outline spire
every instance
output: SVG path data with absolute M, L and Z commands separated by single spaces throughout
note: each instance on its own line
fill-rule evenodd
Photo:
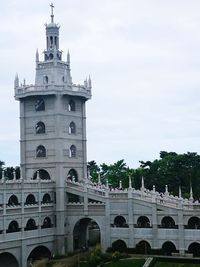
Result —
M 169 195 L 168 189 L 168 185 L 165 185 L 165 195 Z
M 132 188 L 132 183 L 131 176 L 129 176 L 129 188 Z
M 53 10 L 54 6 L 52 2 L 50 5 L 51 9 L 51 23 L 54 23 L 54 15 Z
M 142 175 L 141 185 L 141 189 L 142 189 L 146 188 L 144 186 L 144 179 Z
M 18 87 L 19 87 L 19 82 L 18 73 L 16 73 L 14 83 L 15 88 Z
M 192 201 L 193 201 L 193 191 L 191 183 L 190 186 L 190 196 L 189 200 Z
M 84 82 L 84 85 L 87 89 L 88 85 L 87 77 Z
M 179 186 L 179 198 L 182 198 L 182 195 L 181 186 Z
M 70 54 L 68 49 L 67 58 L 67 63 L 70 64 Z
M 89 74 L 88 85 L 89 89 L 93 88 L 92 87 L 91 78 Z
M 36 62 L 39 62 L 39 56 L 38 49 L 36 49 Z

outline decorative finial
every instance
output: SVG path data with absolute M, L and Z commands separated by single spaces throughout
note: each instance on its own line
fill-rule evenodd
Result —
M 16 87 L 19 87 L 19 80 L 17 72 L 16 74 L 14 84 L 16 89 Z
M 92 84 L 90 75 L 89 74 L 88 85 L 89 89 L 93 88 L 92 87 Z
M 141 188 L 142 189 L 146 188 L 144 186 L 144 179 L 142 175 Z
M 169 195 L 168 189 L 168 185 L 165 185 L 165 195 Z
M 182 195 L 181 186 L 179 186 L 179 198 L 182 198 Z
M 193 201 L 193 193 L 192 184 L 190 184 L 190 196 L 189 200 L 192 201 Z
M 67 58 L 67 63 L 70 64 L 70 54 L 68 49 Z
M 131 176 L 129 176 L 129 186 L 130 190 L 132 187 L 132 183 Z
M 155 194 L 156 190 L 155 185 L 153 185 L 153 191 Z
M 51 9 L 51 23 L 54 23 L 54 15 L 53 10 L 54 6 L 52 2 L 50 5 Z
M 98 183 L 100 186 L 101 182 L 101 177 L 99 172 L 98 174 Z
M 39 57 L 38 48 L 36 51 L 36 62 L 39 62 Z
M 122 181 L 120 179 L 119 184 L 119 189 L 122 189 Z

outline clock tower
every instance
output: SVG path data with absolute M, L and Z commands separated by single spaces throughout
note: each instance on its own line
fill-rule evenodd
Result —
M 67 178 L 79 181 L 84 181 L 87 177 L 86 138 L 86 119 L 85 104 L 87 100 L 91 98 L 91 82 L 90 78 L 85 80 L 83 85 L 75 85 L 72 81 L 70 66 L 70 55 L 68 51 L 66 62 L 63 58 L 62 52 L 59 48 L 59 32 L 60 26 L 54 22 L 53 5 L 51 5 L 51 19 L 50 23 L 46 24 L 46 48 L 44 51 L 44 58 L 40 60 L 38 50 L 36 53 L 36 67 L 35 84 L 27 85 L 24 80 L 24 84 L 19 84 L 18 74 L 15 78 L 15 99 L 19 101 L 20 107 L 20 145 L 22 177 L 26 180 L 37 179 L 50 179 L 55 181 L 56 202 L 57 235 L 64 235 L 65 190 L 66 180 Z

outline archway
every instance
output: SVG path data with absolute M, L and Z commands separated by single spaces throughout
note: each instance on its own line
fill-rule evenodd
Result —
M 43 169 L 40 169 L 34 173 L 33 177 L 34 181 L 37 177 L 37 172 L 39 172 L 38 175 L 40 179 L 45 180 L 50 180 L 50 176 L 48 172 L 47 171 Z
M 8 205 L 10 206 L 14 205 L 17 206 L 19 204 L 18 199 L 16 195 L 11 195 L 8 201 Z
M 28 220 L 26 226 L 24 230 L 26 231 L 33 230 L 37 229 L 36 223 L 34 219 L 33 220 L 32 218 Z
M 188 220 L 188 224 L 187 228 L 190 229 L 200 229 L 200 218 L 196 217 L 192 217 Z
M 35 196 L 33 194 L 29 194 L 26 199 L 26 200 L 25 204 L 28 205 L 32 204 L 36 204 Z
M 47 193 L 45 193 L 42 199 L 42 204 L 45 204 L 53 202 L 51 200 L 51 199 L 50 195 Z
M 140 241 L 136 246 L 136 253 L 146 255 L 146 254 L 150 254 L 151 248 L 150 244 L 146 241 L 142 240 L 144 241 Z
M 128 226 L 124 217 L 122 216 L 116 216 L 114 220 L 114 226 L 117 227 L 125 228 L 128 227 Z
M 78 175 L 76 170 L 74 169 L 70 169 L 68 173 L 67 178 L 73 181 L 78 182 Z
M 47 228 L 51 228 L 53 226 L 51 222 L 51 219 L 49 217 L 45 217 L 43 221 L 43 223 L 41 227 L 42 229 Z
M 90 247 L 100 243 L 100 229 L 99 225 L 95 221 L 90 218 L 85 218 L 81 219 L 76 223 L 73 231 L 74 249 L 81 249 Z
M 196 242 L 195 242 L 193 243 L 192 243 L 189 245 L 188 252 L 193 254 L 194 257 L 200 257 L 200 244 Z
M 6 232 L 8 233 L 19 232 L 20 230 L 19 226 L 17 221 L 13 220 L 14 221 L 11 221 Z
M 167 228 L 165 229 L 172 228 L 170 229 L 174 228 L 177 228 L 177 225 L 176 227 L 175 222 L 173 218 L 169 216 L 166 216 L 162 219 L 161 224 L 161 228 Z
M 176 248 L 174 244 L 172 242 L 168 241 L 164 243 L 163 242 L 162 249 L 164 255 L 171 256 L 173 252 L 176 252 Z
M 125 252 L 124 251 L 126 250 L 127 246 L 125 242 L 126 241 L 121 240 L 117 240 L 112 243 L 112 247 L 113 251 Z
M 140 216 L 137 221 L 137 227 L 140 228 L 149 228 L 150 226 L 150 222 L 148 217 L 144 216 Z
M 3 253 L 1 253 L 0 256 L 0 267 L 6 267 L 4 266 L 15 267 L 19 267 L 18 261 L 17 260 L 11 253 L 5 252 Z
M 36 260 L 44 259 L 45 258 L 50 259 L 51 257 L 51 253 L 49 249 L 47 247 L 43 246 L 37 246 L 37 247 L 33 249 L 29 255 L 27 261 L 28 261 L 28 265 L 29 264 L 35 261 Z

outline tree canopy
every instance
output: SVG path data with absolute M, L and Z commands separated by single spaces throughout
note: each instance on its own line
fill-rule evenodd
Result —
M 137 189 L 141 187 L 141 180 L 142 176 L 144 177 L 145 187 L 151 190 L 154 184 L 156 186 L 156 190 L 162 192 L 165 190 L 165 185 L 168 185 L 169 191 L 171 194 L 178 195 L 179 187 L 181 187 L 183 194 L 187 197 L 190 191 L 190 184 L 193 188 L 193 193 L 195 198 L 199 198 L 200 194 L 200 186 L 198 186 L 200 183 L 200 155 L 194 152 L 188 152 L 183 154 L 179 154 L 172 152 L 161 151 L 159 159 L 155 159 L 154 161 L 140 161 L 140 167 L 135 169 L 129 168 L 123 159 L 116 162 L 116 163 L 108 165 L 104 163 L 98 166 L 95 161 L 91 161 L 87 164 L 93 181 L 97 182 L 98 178 L 98 174 L 100 172 L 101 180 L 104 184 L 107 178 L 109 183 L 112 187 L 118 187 L 120 179 L 122 181 L 123 187 L 128 187 L 128 177 L 131 176 L 133 186 Z

